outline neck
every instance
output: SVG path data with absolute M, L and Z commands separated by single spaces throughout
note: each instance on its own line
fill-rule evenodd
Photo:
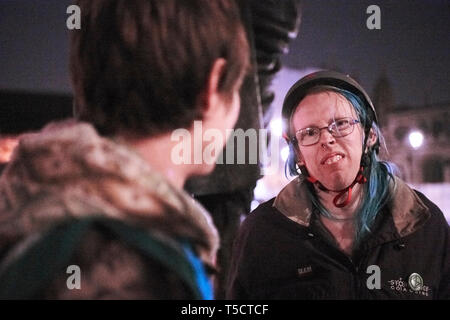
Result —
M 355 184 L 352 190 L 352 195 L 349 203 L 345 207 L 341 208 L 336 207 L 333 202 L 334 198 L 339 194 L 338 192 L 328 191 L 323 191 L 316 187 L 315 188 L 318 199 L 324 207 L 329 212 L 336 218 L 340 220 L 349 220 L 354 218 L 361 200 L 362 196 L 363 186 L 360 184 Z
M 178 143 L 171 140 L 171 133 L 155 136 L 157 137 L 143 138 L 137 138 L 121 136 L 119 139 L 139 153 L 150 166 L 154 170 L 165 177 L 172 185 L 179 189 L 182 189 L 187 179 L 191 176 L 195 174 L 195 166 L 191 166 L 183 164 L 176 164 L 171 158 L 173 148 Z
M 348 255 L 351 255 L 353 249 L 355 233 L 355 220 L 358 207 L 361 201 L 363 188 L 361 184 L 356 184 L 353 189 L 351 200 L 345 207 L 341 208 L 336 207 L 333 202 L 334 197 L 338 194 L 338 192 L 326 191 L 321 191 L 320 189 L 316 188 L 318 199 L 326 209 L 333 217 L 329 218 L 322 215 L 320 217 L 321 221 L 330 233 L 332 234 L 341 250 Z

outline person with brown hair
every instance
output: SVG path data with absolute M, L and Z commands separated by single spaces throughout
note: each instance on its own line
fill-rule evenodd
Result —
M 237 120 L 240 108 L 239 90 L 249 62 L 249 49 L 238 8 L 233 0 L 164 0 L 79 0 L 76 4 L 81 8 L 81 29 L 71 31 L 70 68 L 74 93 L 75 120 L 52 123 L 36 134 L 27 135 L 22 138 L 0 180 L 0 298 L 163 299 L 212 299 L 212 289 L 209 275 L 214 271 L 216 252 L 219 245 L 217 232 L 208 213 L 181 188 L 190 176 L 208 174 L 215 166 L 209 162 L 178 164 L 173 158 L 174 147 L 180 142 L 173 140 L 172 133 L 179 128 L 193 137 L 194 121 L 202 121 L 203 130 L 214 129 L 226 136 Z M 205 143 L 194 143 L 192 153 L 205 151 Z M 78 270 L 79 279 L 71 276 L 71 270 Z

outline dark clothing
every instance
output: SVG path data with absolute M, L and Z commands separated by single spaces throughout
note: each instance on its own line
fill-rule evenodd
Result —
M 221 300 L 225 298 L 226 281 L 231 260 L 232 246 L 241 222 L 241 218 L 250 212 L 250 203 L 254 193 L 246 192 L 227 193 L 217 195 L 201 196 L 195 198 L 206 208 L 208 212 L 211 212 L 214 223 L 219 232 L 220 240 L 220 248 L 217 255 L 217 259 L 216 263 L 217 273 L 214 279 L 215 299 Z
M 388 203 L 375 220 L 373 231 L 353 252 L 352 257 L 348 256 L 338 248 L 332 237 L 319 221 L 317 214 L 299 201 L 305 200 L 302 183 L 297 178 L 275 198 L 261 205 L 250 214 L 243 224 L 235 244 L 227 294 L 227 298 L 236 299 L 444 299 L 450 299 L 450 250 L 449 227 L 441 211 L 422 194 L 409 188 L 406 184 L 397 179 L 394 200 Z M 381 288 L 368 289 L 368 285 L 374 284 L 374 272 L 371 265 L 380 267 Z M 423 285 L 416 286 L 417 292 L 410 287 L 415 285 L 413 273 L 419 274 L 423 280 Z

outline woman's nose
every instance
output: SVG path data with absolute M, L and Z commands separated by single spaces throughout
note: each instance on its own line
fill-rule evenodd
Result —
M 321 133 L 320 139 L 320 143 L 324 145 L 330 144 L 334 144 L 336 142 L 335 137 L 331 134 L 329 130 L 324 129 Z

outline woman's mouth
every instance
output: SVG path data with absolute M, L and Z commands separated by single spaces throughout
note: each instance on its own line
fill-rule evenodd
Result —
M 338 162 L 345 157 L 343 156 L 345 155 L 339 154 L 333 153 L 335 154 L 328 155 L 323 158 L 321 162 L 322 165 L 330 165 Z

